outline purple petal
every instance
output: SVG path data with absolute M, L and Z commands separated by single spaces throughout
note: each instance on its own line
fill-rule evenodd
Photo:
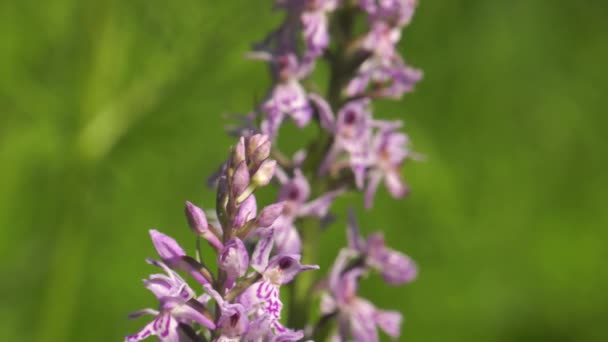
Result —
M 259 273 L 263 273 L 266 268 L 268 264 L 269 257 L 273 247 L 273 232 L 269 232 L 258 242 L 252 255 L 251 260 L 251 267 Z
M 302 245 L 300 236 L 296 229 L 291 222 L 286 222 L 278 226 L 276 226 L 274 231 L 275 243 L 277 250 L 277 254 L 300 254 L 301 252 Z
M 296 331 L 290 329 L 283 326 L 278 322 L 275 322 L 274 325 L 275 335 L 272 342 L 287 342 L 300 341 L 304 336 L 304 332 L 300 330 Z
M 385 173 L 385 185 L 390 193 L 395 198 L 401 198 L 405 196 L 408 192 L 408 188 L 401 178 L 397 170 Z
M 315 11 L 313 12 L 305 12 L 301 17 L 303 28 L 303 33 L 305 38 L 307 50 L 310 53 L 312 57 L 317 57 L 321 55 L 329 43 L 329 35 L 328 31 L 327 18 L 324 12 L 320 11 Z
M 125 339 L 126 342 L 133 342 L 143 340 L 154 335 L 158 336 L 159 341 L 166 342 L 179 342 L 179 335 L 177 330 L 178 326 L 178 322 L 168 313 L 160 314 L 151 322 L 144 327 L 144 328 L 134 335 L 128 336 Z
M 226 302 L 218 292 L 213 289 L 211 285 L 205 285 L 204 288 L 206 292 L 213 297 L 221 309 L 221 315 L 218 321 L 217 325 L 223 336 L 230 337 L 237 337 L 243 334 L 247 329 L 248 324 L 247 313 L 244 306 L 240 304 L 233 304 Z
M 250 180 L 249 171 L 247 167 L 246 162 L 242 161 L 244 162 L 239 163 L 234 172 L 232 180 L 232 196 L 239 197 L 245 190 L 249 186 Z
M 178 306 L 171 310 L 171 314 L 178 320 L 185 323 L 189 323 L 192 321 L 196 322 L 207 328 L 212 330 L 216 328 L 215 323 L 193 307 L 187 304 Z
M 260 281 L 255 283 L 245 290 L 238 298 L 238 303 L 253 311 L 253 317 L 267 316 L 270 320 L 271 324 L 280 318 L 283 305 L 280 299 L 278 287 L 270 282 L 266 281 Z
M 384 244 L 384 240 L 381 234 L 373 234 L 368 237 L 368 255 L 367 257 L 368 263 L 382 273 L 383 277 L 388 284 L 399 285 L 413 281 L 417 275 L 417 266 L 408 256 L 385 246 Z
M 375 307 L 372 304 L 365 300 L 358 298 L 355 303 L 352 304 L 350 309 L 351 311 L 350 327 L 353 340 L 359 342 L 373 342 L 378 341 L 378 335 L 374 318 L 376 311 Z
M 310 195 L 310 186 L 306 178 L 299 169 L 294 169 L 294 176 L 288 183 L 284 184 L 279 193 L 278 198 L 279 201 L 288 201 L 298 203 L 302 203 L 307 200 Z
M 238 238 L 232 238 L 225 244 L 223 249 L 219 255 L 218 254 L 217 262 L 220 269 L 224 270 L 230 279 L 241 277 L 245 274 L 249 266 L 249 256 L 246 248 L 243 242 Z
M 136 333 L 125 337 L 125 342 L 134 342 L 143 340 L 147 338 L 156 334 L 155 331 L 154 327 L 156 320 L 153 320 L 147 324 L 140 330 Z
M 263 339 L 268 333 L 271 329 L 271 324 L 272 318 L 266 315 L 259 315 L 255 320 L 251 321 L 245 334 L 241 338 L 242 341 L 248 341 L 246 342 L 255 341 L 259 341 Z
M 401 325 L 403 319 L 401 313 L 395 311 L 391 311 L 377 310 L 375 314 L 375 321 L 378 326 L 387 334 L 393 338 L 399 338 Z

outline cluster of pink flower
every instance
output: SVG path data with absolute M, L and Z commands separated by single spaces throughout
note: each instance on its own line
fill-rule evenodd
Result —
M 388 284 L 399 285 L 413 280 L 417 273 L 416 265 L 409 257 L 386 246 L 381 232 L 372 234 L 365 239 L 359 233 L 351 211 L 347 232 L 348 246 L 342 249 L 326 279 L 308 284 L 303 294 L 320 293 L 320 317 L 315 323 L 294 321 L 291 329 L 281 324 L 282 304 L 280 294 L 281 286 L 312 274 L 308 273 L 295 278 L 300 272 L 320 268 L 315 265 L 302 265 L 302 259 L 316 263 L 306 253 L 305 245 L 313 243 L 302 234 L 301 222 L 315 220 L 320 227 L 328 222 L 329 210 L 336 197 L 351 190 L 364 192 L 365 207 L 371 208 L 379 184 L 383 182 L 392 196 L 399 198 L 407 194 L 407 188 L 400 176 L 403 163 L 412 156 L 407 135 L 399 131 L 403 123 L 374 118 L 371 106 L 373 100 L 379 98 L 397 99 L 410 90 L 421 77 L 421 72 L 406 65 L 396 49 L 403 28 L 410 23 L 416 4 L 416 0 L 276 0 L 276 6 L 286 13 L 283 23 L 253 50 L 250 56 L 266 61 L 271 67 L 273 84 L 267 96 L 254 111 L 244 117 L 246 124 L 236 129 L 239 139 L 230 156 L 214 179 L 217 187 L 216 216 L 208 221 L 204 211 L 188 202 L 185 207 L 188 223 L 199 239 L 205 239 L 217 255 L 217 274 L 213 274 L 200 257 L 200 250 L 195 258 L 188 256 L 175 240 L 155 230 L 151 230 L 152 240 L 162 261 L 148 261 L 168 273 L 153 275 L 143 283 L 159 300 L 159 310 L 145 309 L 133 315 L 151 314 L 156 317 L 139 332 L 127 337 L 126 341 L 138 341 L 154 335 L 162 341 L 294 341 L 316 337 L 329 321 L 338 322 L 333 337 L 343 340 L 378 341 L 378 327 L 394 338 L 400 337 L 401 313 L 377 309 L 371 302 L 357 296 L 357 286 L 361 276 L 374 271 L 379 272 Z M 276 139 L 285 120 L 290 119 L 300 128 L 315 122 L 320 127 L 318 140 L 288 158 L 277 148 Z M 314 72 L 316 63 L 329 61 L 331 77 L 327 99 L 317 93 L 308 91 L 303 82 Z M 279 187 L 276 203 L 266 206 L 258 213 L 255 190 L 274 181 Z M 175 271 L 188 273 L 205 291 L 200 297 Z M 312 315 L 309 304 L 299 308 L 293 300 L 288 310 L 308 320 Z M 358 26 L 365 26 L 365 32 L 356 33 Z M 365 24 L 357 26 L 357 19 Z

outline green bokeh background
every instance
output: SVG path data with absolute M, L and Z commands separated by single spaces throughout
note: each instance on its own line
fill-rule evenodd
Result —
M 389 243 L 416 258 L 422 272 L 413 285 L 389 289 L 374 277 L 365 282 L 361 291 L 383 308 L 400 309 L 406 316 L 402 340 L 415 341 L 608 341 L 608 276 L 606 272 L 608 212 L 606 208 L 608 149 L 606 106 L 608 71 L 608 3 L 604 1 L 553 1 L 423 0 L 400 45 L 409 62 L 424 69 L 426 79 L 402 101 L 376 104 L 377 117 L 403 118 L 417 150 L 427 156 L 425 162 L 409 163 L 404 172 L 413 193 L 404 201 L 394 201 L 382 190 L 372 211 L 357 214 L 365 231 L 384 229 Z M 232 140 L 223 133 L 224 112 L 247 112 L 269 83 L 264 65 L 242 59 L 250 45 L 281 20 L 269 10 L 271 1 L 79 1 L 75 0 L 31 1 L 0 1 L 0 278 L 0 331 L 3 341 L 116 341 L 145 323 L 125 319 L 129 312 L 155 303 L 139 281 L 151 271 L 143 258 L 155 255 L 147 236 L 149 227 L 160 228 L 191 248 L 192 242 L 181 209 L 186 199 L 211 208 L 214 196 L 205 186 L 206 177 L 224 157 Z M 319 241 L 323 267 L 327 267 L 344 241 L 343 212 L 351 202 L 361 209 L 360 198 L 352 195 L 336 204 L 340 220 Z M 281 143 L 292 147 L 302 143 L 294 129 Z

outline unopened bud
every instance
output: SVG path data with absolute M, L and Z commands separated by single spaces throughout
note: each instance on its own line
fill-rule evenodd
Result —
M 249 156 L 253 154 L 255 150 L 256 150 L 265 143 L 270 141 L 268 135 L 262 134 L 255 134 L 248 138 L 247 143 L 247 155 Z
M 266 142 L 259 146 L 250 156 L 251 161 L 256 165 L 259 165 L 270 156 L 271 148 L 271 143 L 270 141 L 266 141 Z
M 234 166 L 238 166 L 241 162 L 245 162 L 246 160 L 245 144 L 245 140 L 242 136 L 234 147 L 232 153 L 232 158 L 231 165 Z
M 232 196 L 237 197 L 243 193 L 248 186 L 250 181 L 249 171 L 245 162 L 243 161 L 239 163 L 234 172 L 232 180 L 232 188 L 231 190 Z
M 208 231 L 208 224 L 206 216 L 203 210 L 195 205 L 188 201 L 187 200 L 185 208 L 185 212 L 188 223 L 192 231 L 199 235 L 203 235 L 204 233 Z
M 258 186 L 264 186 L 268 184 L 271 180 L 273 178 L 276 166 L 276 161 L 274 160 L 268 159 L 263 162 L 255 173 L 252 178 L 252 182 Z
M 222 248 L 222 244 L 219 240 L 217 236 L 210 230 L 206 215 L 202 209 L 187 201 L 186 203 L 185 212 L 189 226 L 193 232 L 202 237 L 215 249 L 218 250 Z

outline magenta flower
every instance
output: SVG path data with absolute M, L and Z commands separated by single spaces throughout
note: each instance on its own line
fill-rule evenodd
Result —
M 158 274 L 154 274 L 144 281 L 144 285 L 157 297 L 160 303 L 159 310 L 147 309 L 141 310 L 132 314 L 132 318 L 147 314 L 155 315 L 154 319 L 135 334 L 126 337 L 124 341 L 131 342 L 143 340 L 151 336 L 157 336 L 160 342 L 179 342 L 179 323 L 189 324 L 196 322 L 209 329 L 215 329 L 215 323 L 200 312 L 198 308 L 200 303 L 194 299 L 194 292 L 180 276 L 169 268 L 163 263 L 148 259 L 148 263 L 152 264 L 164 270 L 168 275 Z
M 262 132 L 272 137 L 277 134 L 278 129 L 286 116 L 290 116 L 293 121 L 300 127 L 304 127 L 312 119 L 312 110 L 306 92 L 300 83 L 300 79 L 304 76 L 302 66 L 299 64 L 298 59 L 292 52 L 277 56 L 266 55 L 272 66 L 275 82 L 274 87 L 261 107 L 261 111 L 267 115 L 261 125 Z
M 334 135 L 334 142 L 324 159 L 319 168 L 319 173 L 322 175 L 330 172 L 335 173 L 341 169 L 348 167 L 352 170 L 355 176 L 357 186 L 361 188 L 363 184 L 368 151 L 372 130 L 372 117 L 369 108 L 369 99 L 362 99 L 348 102 L 339 110 L 336 120 L 329 107 L 321 97 L 314 97 L 313 99 L 319 113 L 321 121 L 324 127 Z
M 279 295 L 281 285 L 288 283 L 299 273 L 305 271 L 318 269 L 319 267 L 315 265 L 301 265 L 299 255 L 279 255 L 269 258 L 274 244 L 273 239 L 273 234 L 269 233 L 258 242 L 251 258 L 251 266 L 262 276 L 261 280 L 255 283 L 243 292 L 238 298 L 238 302 L 245 307 L 253 310 L 253 319 L 258 319 L 261 317 L 266 317 L 275 334 L 281 333 L 286 330 L 279 322 L 283 305 Z

